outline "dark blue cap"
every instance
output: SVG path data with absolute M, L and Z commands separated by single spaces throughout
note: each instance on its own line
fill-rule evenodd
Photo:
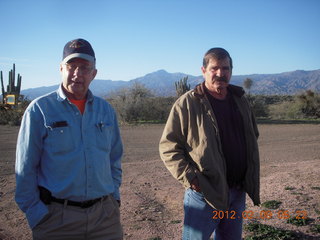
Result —
M 63 53 L 63 58 L 62 62 L 65 63 L 74 58 L 81 58 L 94 63 L 95 61 L 95 54 L 93 49 L 90 43 L 87 41 L 83 39 L 76 39 L 70 41 L 65 45 Z

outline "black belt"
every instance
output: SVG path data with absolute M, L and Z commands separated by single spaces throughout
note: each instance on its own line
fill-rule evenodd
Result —
M 75 206 L 83 208 L 88 208 L 92 206 L 96 203 L 102 200 L 107 198 L 109 196 L 105 196 L 98 198 L 86 201 L 80 202 L 73 201 L 65 199 L 59 199 L 52 196 L 51 192 L 47 189 L 41 186 L 37 186 L 39 187 L 40 197 L 41 201 L 46 204 L 48 205 L 49 204 L 52 202 L 56 202 L 62 204 L 66 204 L 71 206 Z
M 84 202 L 79 202 L 63 199 L 59 199 L 52 196 L 51 199 L 52 202 L 56 202 L 61 204 L 65 204 L 66 203 L 67 205 L 80 207 L 83 208 L 88 208 L 92 206 L 96 203 L 102 200 L 108 196 L 100 197 L 102 198 L 97 198 L 92 200 L 82 201 Z

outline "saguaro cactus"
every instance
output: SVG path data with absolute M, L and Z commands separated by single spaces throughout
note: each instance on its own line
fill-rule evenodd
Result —
M 178 97 L 179 97 L 185 93 L 190 90 L 190 84 L 187 83 L 188 79 L 188 76 L 187 76 L 185 77 L 184 77 L 177 82 L 175 82 L 176 92 Z
M 3 75 L 2 71 L 0 71 L 1 85 L 2 89 L 2 93 L 3 99 L 2 100 L 4 104 L 5 89 L 4 88 L 3 79 Z
M 22 76 L 19 74 L 18 73 L 17 80 L 17 85 L 15 85 L 15 64 L 13 64 L 13 69 L 9 71 L 9 81 L 7 87 L 7 91 L 5 91 L 3 80 L 3 75 L 1 70 L 1 83 L 3 99 L 3 103 L 12 104 L 10 105 L 15 105 L 18 103 L 18 99 L 20 95 L 21 86 Z M 9 96 L 13 98 L 14 98 L 14 102 L 9 102 L 7 101 Z

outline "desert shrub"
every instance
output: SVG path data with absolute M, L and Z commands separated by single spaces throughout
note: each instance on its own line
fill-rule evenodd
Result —
M 21 101 L 18 106 L 12 107 L 8 106 L 10 107 L 1 106 L 0 109 L 0 125 L 6 125 L 19 126 L 21 122 L 25 109 L 27 108 L 31 101 L 27 99 L 22 99 L 22 103 Z
M 265 118 L 269 116 L 269 111 L 268 107 L 266 103 L 266 99 L 264 96 L 260 95 L 248 95 L 248 99 L 252 107 L 254 113 L 256 117 L 261 118 Z
M 246 224 L 244 229 L 249 232 L 253 233 L 253 235 L 251 235 L 245 238 L 245 240 L 273 240 L 277 239 L 282 240 L 290 240 L 297 239 L 294 233 L 290 231 L 284 230 L 267 225 L 256 222 Z
M 7 113 L 7 110 L 4 108 L 0 108 L 0 125 L 6 125 L 8 122 L 8 117 L 9 117 Z
M 262 207 L 264 207 L 270 209 L 278 209 L 282 202 L 281 201 L 273 200 L 269 200 L 271 201 L 267 201 L 263 203 L 262 202 Z
M 253 80 L 250 78 L 246 78 L 243 83 L 243 87 L 247 90 L 249 97 L 250 95 L 250 91 L 253 84 Z
M 287 221 L 287 223 L 294 224 L 292 225 L 299 226 L 304 226 L 310 224 L 312 221 L 313 220 L 309 218 L 305 218 L 298 216 L 294 216 L 290 218 Z
M 175 83 L 176 93 L 178 98 L 179 97 L 183 95 L 183 94 L 190 90 L 190 84 L 188 84 L 188 76 L 184 77 L 178 81 L 176 82 Z
M 312 226 L 310 230 L 315 233 L 320 233 L 320 225 L 319 224 L 315 224 L 317 225 Z
M 308 90 L 303 93 L 297 95 L 290 99 L 288 98 L 284 101 L 277 102 L 269 106 L 270 113 L 270 117 L 274 119 L 295 119 L 316 118 L 320 118 L 320 95 L 310 90 Z
M 0 124 L 2 125 L 6 125 L 19 126 L 21 122 L 24 111 L 23 109 L 6 109 L 2 108 L 0 111 Z
M 273 119 L 296 119 L 303 118 L 303 114 L 300 113 L 297 105 L 290 101 L 286 101 L 281 103 L 270 105 L 269 108 L 270 117 Z
M 152 94 L 151 90 L 147 89 L 143 84 L 135 83 L 129 88 L 125 88 L 111 94 L 108 100 L 114 107 L 117 111 L 120 122 L 124 123 L 143 122 L 165 122 L 176 97 L 158 97 Z M 257 118 L 280 119 L 295 119 L 316 118 L 320 118 L 320 99 L 319 94 L 314 93 L 311 91 L 307 91 L 304 93 L 296 96 L 284 95 L 247 95 L 248 99 Z
M 267 103 L 267 105 L 278 104 L 284 102 L 289 102 L 294 100 L 294 96 L 290 95 L 256 95 L 263 98 L 266 105 Z
M 141 84 L 137 83 L 130 88 L 126 89 L 122 89 L 116 92 L 114 92 L 108 100 L 114 107 L 118 115 L 119 119 L 121 123 L 146 122 L 164 122 L 167 118 L 170 111 L 172 105 L 175 99 L 174 97 L 156 97 L 152 94 L 150 90 L 145 87 Z
M 304 116 L 304 117 L 319 118 L 320 116 L 320 94 L 318 94 L 310 90 L 308 90 L 303 93 L 299 95 L 296 96 L 296 105 L 298 106 L 299 110 Z
M 260 118 L 281 119 L 288 119 L 303 118 L 302 114 L 298 115 L 298 107 L 294 105 L 294 101 L 295 97 L 290 95 L 249 95 L 248 98 L 251 104 L 256 117 Z

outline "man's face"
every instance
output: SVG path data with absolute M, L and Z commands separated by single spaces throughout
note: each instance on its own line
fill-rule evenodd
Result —
M 208 90 L 212 92 L 220 94 L 222 90 L 226 90 L 226 89 L 229 84 L 231 78 L 232 72 L 232 70 L 230 64 L 230 59 L 228 58 L 224 58 L 226 59 L 218 60 L 214 59 L 210 59 L 208 64 L 206 68 L 202 67 L 201 69 L 202 69 L 203 76 L 205 80 L 205 84 Z
M 94 64 L 86 60 L 79 58 L 73 58 L 69 62 L 65 64 L 61 64 L 60 69 L 62 76 L 62 84 L 66 93 L 67 97 L 79 100 L 85 98 L 91 82 L 95 77 L 97 72 L 95 68 Z

